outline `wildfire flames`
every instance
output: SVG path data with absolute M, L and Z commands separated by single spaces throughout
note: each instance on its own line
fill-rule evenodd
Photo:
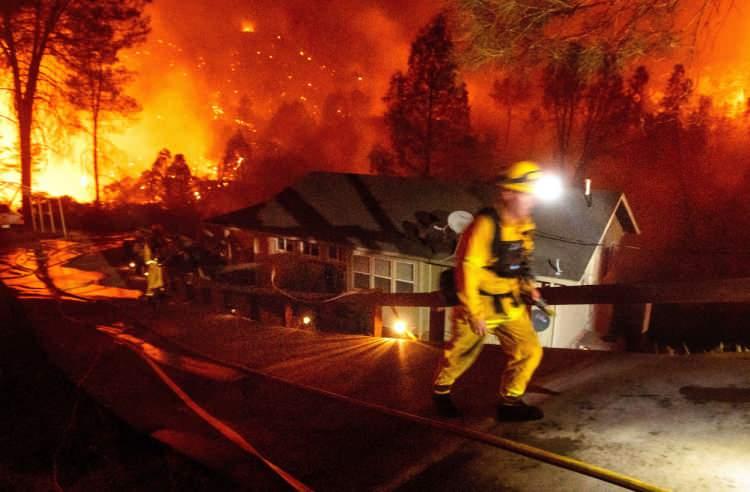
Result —
M 150 166 L 161 148 L 185 154 L 193 175 L 215 178 L 228 136 L 227 128 L 240 127 L 259 137 L 282 103 L 302 102 L 313 118 L 321 119 L 328 96 L 337 91 L 360 91 L 366 99 L 366 117 L 373 118 L 383 115 L 382 99 L 392 74 L 406 66 L 410 44 L 415 34 L 437 10 L 431 2 L 419 2 L 405 14 L 400 2 L 363 2 L 356 8 L 344 1 L 333 1 L 322 17 L 316 7 L 298 1 L 293 8 L 262 0 L 255 8 L 264 12 L 263 23 L 248 18 L 247 12 L 229 12 L 228 16 L 213 16 L 214 9 L 172 0 L 166 0 L 151 7 L 153 31 L 147 44 L 122 56 L 124 63 L 138 74 L 128 92 L 137 98 L 144 109 L 133 118 L 109 123 L 101 147 L 101 187 L 125 177 L 135 177 Z M 36 148 L 33 190 L 55 196 L 68 195 L 83 203 L 95 199 L 91 143 L 88 131 L 60 127 L 53 114 L 37 114 L 38 123 L 33 135 Z M 745 71 L 716 69 L 702 72 L 688 72 L 695 81 L 696 95 L 712 96 L 714 110 L 736 119 L 746 114 L 748 78 Z M 9 93 L 0 91 L 0 201 L 20 205 L 17 135 Z M 475 126 L 494 124 L 498 114 L 490 96 L 493 74 L 463 74 L 468 83 Z M 347 170 L 365 171 L 372 136 L 360 145 Z M 666 67 L 662 73 L 652 72 L 653 89 L 661 87 L 669 71 Z M 246 114 L 238 114 L 237 106 L 243 96 L 252 102 Z M 722 60 L 722 66 L 733 64 L 742 54 L 736 54 L 732 61 Z M 656 101 L 660 95 L 653 91 L 650 96 Z
M 90 146 L 86 141 L 86 135 L 79 133 L 67 133 L 63 139 L 55 139 L 54 133 L 46 123 L 52 123 L 42 118 L 33 136 L 38 149 L 36 156 L 32 187 L 35 192 L 45 193 L 51 196 L 59 196 L 68 195 L 80 201 L 92 201 L 94 197 L 93 180 L 91 167 Z M 21 195 L 19 190 L 20 180 L 20 158 L 18 148 L 17 128 L 12 118 L 13 113 L 10 98 L 6 93 L 0 92 L 0 202 L 7 203 L 12 201 L 13 207 L 20 204 Z
M 242 32 L 248 33 L 252 33 L 255 32 L 255 24 L 251 21 L 247 20 L 242 22 Z

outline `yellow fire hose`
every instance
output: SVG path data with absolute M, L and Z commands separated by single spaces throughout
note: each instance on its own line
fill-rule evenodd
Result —
M 290 381 L 255 370 L 241 365 L 215 359 L 205 355 L 199 354 L 204 359 L 245 373 L 263 377 L 292 387 L 324 396 L 353 405 L 376 411 L 380 413 L 407 420 L 443 431 L 471 440 L 483 443 L 539 461 L 620 486 L 629 490 L 643 492 L 668 492 L 669 490 L 605 468 L 508 439 L 491 434 L 474 430 L 461 426 L 372 403 Z M 195 353 L 193 349 L 182 347 L 189 351 Z

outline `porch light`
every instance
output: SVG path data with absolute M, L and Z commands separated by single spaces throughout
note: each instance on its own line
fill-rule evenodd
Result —
M 312 322 L 312 318 L 310 316 L 306 315 L 304 317 L 303 315 L 302 321 L 303 325 L 308 325 Z
M 407 326 L 405 321 L 399 319 L 395 321 L 394 326 L 394 330 L 396 334 L 401 335 L 405 334 L 407 330 Z

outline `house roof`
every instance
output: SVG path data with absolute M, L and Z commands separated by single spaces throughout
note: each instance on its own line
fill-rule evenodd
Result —
M 491 203 L 493 187 L 452 183 L 426 178 L 420 178 L 316 172 L 310 174 L 282 191 L 269 201 L 213 218 L 209 222 L 286 236 L 315 239 L 365 248 L 371 250 L 423 258 L 448 265 L 456 243 L 456 235 L 446 226 L 449 213 L 459 210 L 474 212 Z M 619 220 L 627 232 L 637 232 L 637 226 L 622 193 L 594 189 L 592 204 L 588 207 L 582 195 L 569 195 L 552 205 L 539 205 L 534 214 L 538 232 L 534 267 L 537 275 L 554 276 L 554 270 L 549 262 L 559 258 L 562 271 L 558 278 L 579 281 L 596 247 L 612 220 Z

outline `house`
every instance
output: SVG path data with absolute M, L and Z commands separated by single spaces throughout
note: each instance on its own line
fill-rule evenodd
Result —
M 256 273 L 255 281 L 260 285 L 269 285 L 272 268 L 276 270 L 277 283 L 290 290 L 335 293 L 356 289 L 379 289 L 386 292 L 430 292 L 438 289 L 440 273 L 452 264 L 458 235 L 448 226 L 448 216 L 455 211 L 475 212 L 492 201 L 493 186 L 464 185 L 432 179 L 316 172 L 281 191 L 271 200 L 209 220 L 210 227 L 224 229 L 224 234 L 235 238 L 236 250 L 245 250 L 244 260 L 263 265 Z M 640 232 L 623 193 L 594 190 L 588 202 L 581 193 L 569 192 L 554 204 L 540 205 L 535 212 L 537 236 L 533 268 L 541 285 L 568 285 L 595 284 L 613 277 L 608 269 L 618 244 L 625 234 Z M 577 347 L 584 336 L 598 323 L 593 306 L 560 306 L 550 328 L 540 333 L 542 344 L 554 347 Z M 384 327 L 393 326 L 397 318 L 405 320 L 417 338 L 428 339 L 430 331 L 429 308 L 386 308 L 382 314 Z

